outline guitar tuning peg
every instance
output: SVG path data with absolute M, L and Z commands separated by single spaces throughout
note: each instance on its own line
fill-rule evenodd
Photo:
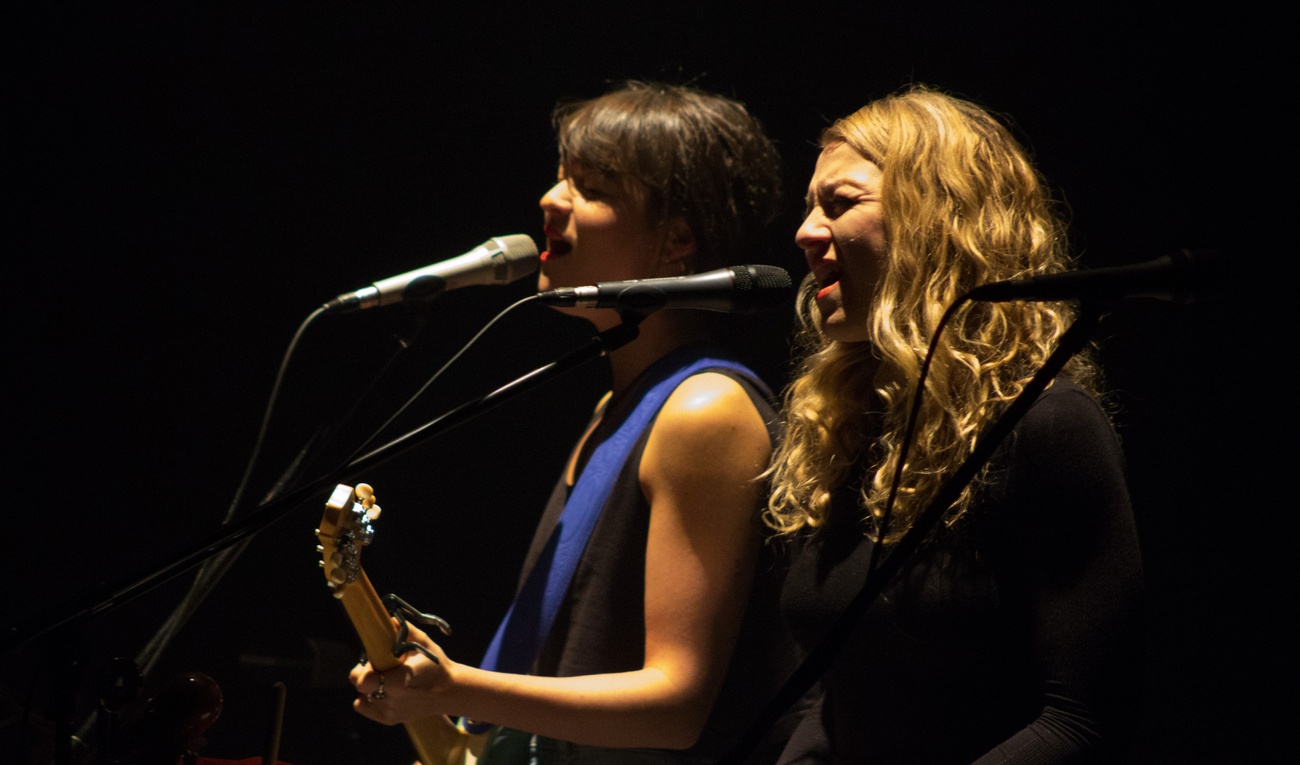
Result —
M 367 509 L 366 516 L 370 521 L 374 521 L 378 519 L 382 511 L 380 507 L 376 504 L 371 504 Z
M 356 496 L 363 501 L 368 498 L 373 497 L 374 492 L 372 487 L 368 484 L 364 483 L 358 483 L 354 490 Z

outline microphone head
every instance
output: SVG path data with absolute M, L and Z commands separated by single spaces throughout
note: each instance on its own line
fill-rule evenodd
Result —
M 734 311 L 746 313 L 781 308 L 792 303 L 794 292 L 793 282 L 788 272 L 779 267 L 767 265 L 742 265 L 729 267 L 733 275 L 734 289 Z
M 522 234 L 492 237 L 472 250 L 459 256 L 379 281 L 359 290 L 341 295 L 324 305 L 324 310 L 342 312 L 383 305 L 431 301 L 446 291 L 466 286 L 504 284 L 516 281 L 537 271 L 540 264 L 539 252 L 533 238 Z
M 484 246 L 500 252 L 499 262 L 493 270 L 493 280 L 497 283 L 511 283 L 534 273 L 538 270 L 540 263 L 539 252 L 535 242 L 530 236 L 521 234 L 492 237 Z

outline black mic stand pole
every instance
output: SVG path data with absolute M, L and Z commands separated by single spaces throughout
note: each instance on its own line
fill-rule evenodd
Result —
M 201 567 L 190 589 L 165 623 L 138 655 L 136 661 L 140 672 L 147 677 L 171 641 L 225 575 L 245 549 L 249 540 L 244 542 L 215 556 Z M 339 431 L 373 389 L 377 380 L 390 367 L 401 353 L 412 346 L 427 321 L 427 311 L 411 311 L 406 314 L 405 327 L 393 336 L 396 346 L 376 373 L 370 375 L 370 383 L 347 412 L 332 425 L 320 428 L 307 441 L 262 499 L 263 505 L 286 491 L 311 460 L 307 458 L 314 451 L 320 451 L 333 435 Z M 232 501 L 223 524 L 228 524 L 241 508 L 247 481 L 247 474 Z
M 115 673 L 108 685 L 118 694 L 127 683 L 143 683 L 151 674 L 155 666 L 174 638 L 230 569 L 251 541 L 247 539 L 238 545 L 217 554 L 203 563 L 189 589 L 154 635 L 137 654 L 134 661 L 124 660 L 116 661 L 111 669 Z M 308 455 L 329 440 L 331 427 L 323 427 L 310 437 L 263 498 L 263 503 L 268 502 L 284 491 L 308 461 Z M 427 314 L 421 311 L 408 313 L 407 328 L 393 336 L 397 346 L 375 375 L 371 375 L 370 388 L 401 352 L 411 347 L 426 322 Z M 101 717 L 114 717 L 99 714 L 102 703 L 83 720 L 73 737 L 84 743 L 89 732 Z M 228 524 L 240 508 L 247 480 L 247 474 L 236 492 L 223 523 Z M 332 428 L 336 431 L 350 416 L 369 392 L 369 388 Z M 100 730 L 98 739 L 112 738 L 112 733 Z M 90 746 L 91 757 L 98 756 L 97 743 Z M 319 314 L 313 312 L 307 323 Z
M 120 584 L 101 584 L 76 599 L 70 607 L 52 610 L 24 622 L 6 627 L 0 638 L 0 653 L 7 654 L 20 648 L 34 639 L 81 618 L 109 611 L 178 575 L 225 549 L 246 540 L 340 480 L 387 461 L 484 412 L 512 396 L 549 380 L 588 360 L 611 352 L 636 339 L 643 315 L 624 313 L 622 323 L 599 333 L 583 346 L 489 393 L 467 402 L 410 432 L 280 496 L 264 502 L 242 519 L 226 525 L 197 544 L 149 572 Z
M 729 765 L 740 763 L 772 727 L 783 712 L 793 704 L 821 677 L 847 641 L 861 616 L 935 526 L 957 498 L 1069 359 L 1086 345 L 1110 304 L 1081 301 L 1079 314 L 1044 364 L 997 420 L 985 428 L 969 456 L 941 487 L 927 507 L 879 565 L 869 570 L 862 588 L 792 674 L 738 742 L 719 762 Z

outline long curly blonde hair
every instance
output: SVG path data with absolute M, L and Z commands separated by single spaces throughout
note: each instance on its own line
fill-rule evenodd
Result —
M 961 295 L 983 283 L 1061 272 L 1071 266 L 1063 220 L 1027 153 L 1004 126 L 980 106 L 924 86 L 914 86 L 873 102 L 833 124 L 821 137 L 822 148 L 843 143 L 882 168 L 882 211 L 889 252 L 869 316 L 870 343 L 847 343 L 828 340 L 817 332 L 814 301 L 800 299 L 805 351 L 798 374 L 785 393 L 785 437 L 767 474 L 773 485 L 765 520 L 778 532 L 789 533 L 824 523 L 837 487 L 859 485 L 866 534 L 891 543 L 907 530 L 950 473 L 966 459 L 983 428 L 1005 409 L 1046 359 L 1075 316 L 1068 303 L 1018 302 L 965 304 L 947 324 L 927 375 L 925 394 L 894 507 L 885 523 L 883 513 L 900 454 L 904 429 L 925 355 L 942 315 Z M 1074 356 L 1062 373 L 1095 392 L 1099 373 L 1088 352 Z M 949 525 L 964 514 L 983 477 L 970 484 L 945 515 Z

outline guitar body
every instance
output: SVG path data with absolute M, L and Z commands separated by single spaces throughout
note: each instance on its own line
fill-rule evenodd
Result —
M 376 671 L 383 672 L 392 669 L 402 662 L 392 653 L 398 641 L 398 630 L 383 602 L 359 564 L 359 547 L 369 543 L 372 532 L 368 523 L 379 515 L 369 486 L 360 483 L 356 489 L 340 484 L 335 489 L 327 503 L 320 527 L 317 531 L 326 578 L 335 598 L 340 600 L 361 641 L 369 662 Z M 434 716 L 403 724 L 422 765 L 473 765 L 489 734 L 470 734 L 444 715 Z

